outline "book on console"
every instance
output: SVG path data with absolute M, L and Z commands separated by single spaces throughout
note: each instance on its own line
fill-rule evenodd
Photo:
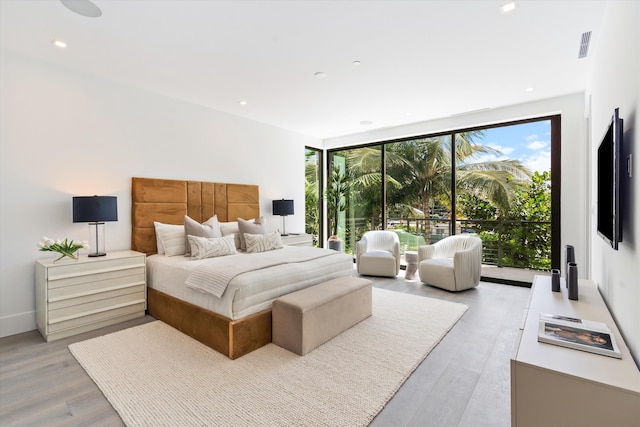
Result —
M 538 341 L 541 342 L 594 353 L 615 358 L 621 358 L 621 354 L 618 347 L 613 334 L 605 323 L 563 316 L 542 313 L 540 316 L 539 326 Z

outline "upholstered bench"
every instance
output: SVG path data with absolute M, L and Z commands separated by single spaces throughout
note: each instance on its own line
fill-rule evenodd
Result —
M 277 345 L 299 355 L 304 355 L 338 335 L 361 321 L 371 316 L 372 312 L 372 282 L 367 279 L 348 276 L 333 279 L 323 283 L 288 294 L 274 300 L 272 310 L 272 342 Z

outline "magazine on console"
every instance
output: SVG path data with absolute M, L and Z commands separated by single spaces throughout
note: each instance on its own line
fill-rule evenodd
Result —
M 541 342 L 594 353 L 615 358 L 621 358 L 621 354 L 618 347 L 613 334 L 605 323 L 570 317 L 544 313 L 540 313 L 538 341 Z

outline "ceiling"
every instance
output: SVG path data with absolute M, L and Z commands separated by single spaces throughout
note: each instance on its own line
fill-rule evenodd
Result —
M 584 91 L 606 4 L 602 1 L 568 1 L 518 0 L 516 10 L 503 14 L 499 7 L 505 1 L 335 1 L 93 0 L 102 11 L 102 17 L 90 18 L 74 13 L 55 0 L 0 0 L 0 44 L 1 48 L 183 100 L 319 138 L 345 135 Z M 582 32 L 592 31 L 589 56 L 578 60 Z M 67 42 L 65 49 L 52 46 L 54 38 Z M 325 78 L 315 78 L 317 71 L 327 74 Z

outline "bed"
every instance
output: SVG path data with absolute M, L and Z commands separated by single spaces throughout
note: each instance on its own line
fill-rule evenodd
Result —
M 336 277 L 353 274 L 351 256 L 326 249 L 285 247 L 270 254 L 252 254 L 240 253 L 210 260 L 211 262 L 238 263 L 250 261 L 257 264 L 264 263 L 263 268 L 241 273 L 232 279 L 223 294 L 219 297 L 186 287 L 185 280 L 193 269 L 208 260 L 193 261 L 183 256 L 158 255 L 154 222 L 183 225 L 185 214 L 201 223 L 215 215 L 220 222 L 232 223 L 239 218 L 260 218 L 258 185 L 250 185 L 133 177 L 132 182 L 132 248 L 147 254 L 148 297 L 147 308 L 149 314 L 233 359 L 237 358 L 271 342 L 271 303 L 277 297 Z M 266 257 L 273 257 L 277 253 L 300 262 L 272 263 L 261 261 Z

